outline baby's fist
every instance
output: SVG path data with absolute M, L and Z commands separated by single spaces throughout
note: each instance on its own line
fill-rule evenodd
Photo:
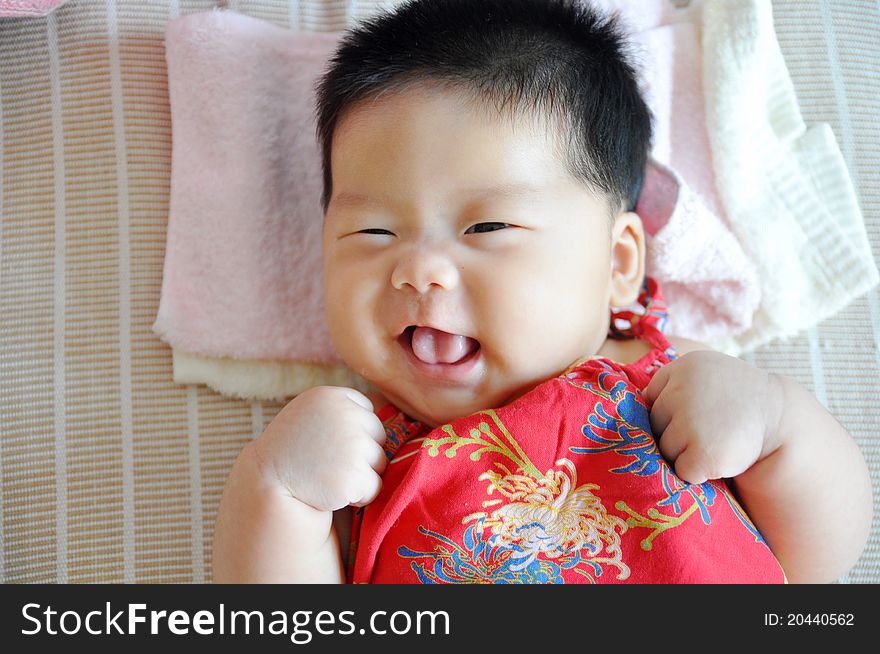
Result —
M 702 350 L 688 353 L 657 371 L 643 394 L 650 410 L 650 423 L 662 455 L 672 464 L 678 477 L 687 482 L 699 484 L 711 479 L 736 477 L 774 449 L 773 436 L 779 413 L 780 399 L 778 384 L 773 376 L 738 359 L 718 352 Z
M 319 510 L 332 511 L 349 505 L 362 506 L 372 501 L 381 489 L 381 475 L 388 461 L 384 452 L 385 432 L 382 423 L 374 413 L 370 400 L 352 388 L 323 386 L 310 389 L 296 397 L 282 409 L 255 443 L 257 457 L 264 473 L 282 486 L 289 494 Z

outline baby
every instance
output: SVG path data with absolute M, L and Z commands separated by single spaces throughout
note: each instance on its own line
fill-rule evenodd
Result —
M 341 386 L 314 388 L 289 401 L 259 438 L 245 445 L 227 480 L 214 533 L 214 579 L 218 582 L 358 582 L 833 581 L 855 563 L 865 545 L 873 511 L 866 463 L 850 436 L 809 392 L 787 377 L 765 372 L 692 341 L 665 336 L 662 291 L 645 272 L 645 233 L 635 208 L 650 146 L 651 123 L 618 27 L 581 3 L 559 0 L 417 0 L 368 22 L 346 36 L 318 87 L 318 133 L 323 149 L 324 279 L 329 331 L 342 360 L 380 391 L 368 395 Z

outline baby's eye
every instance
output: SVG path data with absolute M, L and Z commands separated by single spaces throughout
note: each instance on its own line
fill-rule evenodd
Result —
M 357 233 L 369 234 L 388 235 L 393 235 L 393 233 L 388 230 L 383 229 L 379 228 L 371 228 L 367 229 L 361 230 Z
M 482 233 L 496 231 L 510 226 L 509 224 L 500 222 L 485 222 L 476 224 L 469 228 L 465 233 Z

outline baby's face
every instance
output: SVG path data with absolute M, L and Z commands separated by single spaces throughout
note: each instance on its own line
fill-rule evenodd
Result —
M 543 131 L 528 124 L 515 124 L 470 108 L 444 91 L 421 89 L 381 98 L 377 103 L 354 108 L 339 122 L 332 145 L 333 194 L 325 218 L 323 245 L 325 295 L 330 334 L 342 359 L 408 415 L 433 427 L 480 410 L 503 405 L 563 370 L 578 358 L 595 354 L 605 341 L 608 328 L 612 261 L 606 204 L 564 173 Z

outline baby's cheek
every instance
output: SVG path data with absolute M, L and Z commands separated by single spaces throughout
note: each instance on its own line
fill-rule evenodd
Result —
M 519 352 L 525 350 L 535 355 L 540 354 L 546 356 L 561 350 L 566 351 L 576 348 L 583 339 L 585 331 L 592 331 L 584 318 L 583 303 L 569 297 L 561 296 L 549 289 L 543 292 L 536 290 L 531 299 L 526 305 L 528 309 L 508 323 L 507 330 L 511 345 Z
M 357 304 L 345 302 L 343 298 L 333 298 L 337 301 L 328 303 L 326 312 L 328 331 L 336 351 L 348 367 L 362 376 L 372 373 L 377 353 L 377 337 L 374 329 L 369 328 L 362 311 L 358 311 Z

